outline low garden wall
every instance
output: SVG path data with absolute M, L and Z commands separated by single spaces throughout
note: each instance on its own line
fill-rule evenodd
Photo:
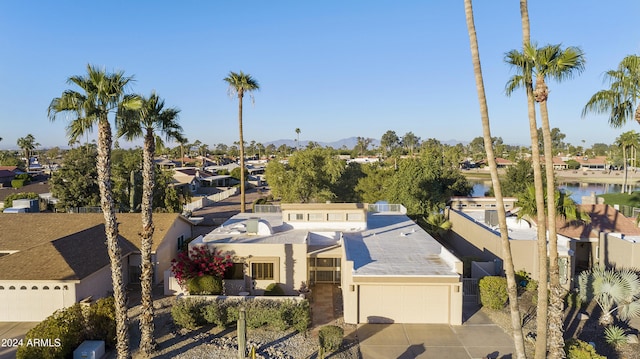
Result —
M 243 296 L 239 295 L 237 296 L 215 295 L 191 295 L 184 293 L 177 295 L 176 299 L 200 299 L 206 301 L 224 301 L 228 300 L 243 301 L 241 300 L 249 301 L 253 300 L 262 301 L 282 301 L 291 300 L 295 302 L 300 302 L 306 300 L 303 296 L 257 296 L 249 295 Z

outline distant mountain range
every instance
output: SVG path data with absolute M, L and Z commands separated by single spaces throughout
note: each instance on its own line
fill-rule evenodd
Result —
M 331 147 L 335 149 L 339 149 L 345 147 L 348 149 L 353 149 L 357 144 L 357 137 L 351 137 L 331 142 L 322 142 L 316 141 L 320 146 L 327 147 Z M 278 147 L 284 144 L 289 147 L 296 147 L 297 145 L 296 141 L 291 139 L 282 139 L 278 140 L 264 143 L 265 146 L 272 144 Z M 445 141 L 441 141 L 442 144 L 453 146 L 459 143 L 461 143 L 466 146 L 469 142 L 467 141 L 461 141 L 453 139 Z M 299 148 L 305 148 L 309 142 L 313 140 L 300 140 Z M 376 146 L 376 147 L 380 145 L 380 140 L 374 138 L 370 146 Z

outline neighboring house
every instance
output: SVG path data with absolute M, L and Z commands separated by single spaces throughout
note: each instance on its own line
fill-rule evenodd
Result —
M 575 276 L 581 272 L 598 265 L 613 265 L 640 268 L 640 230 L 632 219 L 625 217 L 613 207 L 604 204 L 580 205 L 581 211 L 591 219 L 589 223 L 573 221 L 567 222 L 559 218 L 556 225 L 557 233 L 561 282 L 565 288 L 570 289 L 575 285 Z M 495 261 L 499 268 L 498 274 L 502 274 L 502 261 L 504 257 L 500 235 L 497 226 L 495 211 L 470 208 L 466 207 L 461 210 L 450 208 L 446 213 L 453 226 L 446 238 L 458 256 L 472 258 L 479 261 Z M 515 270 L 524 270 L 530 273 L 534 279 L 538 278 L 537 228 L 535 221 L 518 220 L 514 215 L 506 218 Z
M 162 157 L 154 159 L 154 163 L 161 169 L 166 170 L 174 169 L 176 167 L 176 163 L 166 158 Z
M 0 169 L 0 188 L 7 187 L 11 187 L 11 183 L 14 178 L 15 178 L 16 174 L 12 171 L 4 169 Z
M 552 158 L 554 171 L 555 170 L 564 170 L 568 169 L 568 164 L 565 162 L 570 159 L 569 158 L 563 159 L 562 157 L 556 156 Z
M 591 158 L 587 156 L 582 157 L 577 157 L 573 158 L 580 163 L 582 170 L 605 170 L 607 166 L 607 161 L 606 156 L 596 156 Z
M 353 162 L 361 164 L 371 163 L 375 163 L 379 162 L 380 158 L 376 156 L 357 157 L 352 159 L 347 155 L 348 158 L 346 159 L 347 163 L 351 163 Z
M 350 203 L 328 203 L 324 204 L 283 204 L 279 206 L 263 206 L 272 210 L 268 213 L 250 213 L 238 214 L 213 231 L 190 242 L 189 247 L 204 245 L 233 254 L 235 264 L 224 280 L 227 294 L 246 292 L 259 296 L 269 284 L 278 283 L 288 295 L 295 295 L 302 284 L 333 283 L 342 289 L 344 317 L 346 323 L 442 323 L 458 325 L 462 322 L 462 285 L 461 281 L 462 263 L 407 216 L 403 206 L 397 205 L 370 205 Z
M 475 197 L 459 196 L 455 196 L 450 198 L 449 205 L 450 207 L 459 210 L 466 210 L 464 209 L 474 210 L 495 209 L 497 204 L 494 197 Z M 504 197 L 503 200 L 504 206 L 506 211 L 512 211 L 515 207 L 515 205 L 518 199 L 515 197 Z
M 34 193 L 38 194 L 42 201 L 41 207 L 46 207 L 46 204 L 50 203 L 54 203 L 58 200 L 51 195 L 50 189 L 50 185 L 48 181 L 48 176 L 43 175 L 39 175 L 33 177 L 30 183 L 20 188 L 15 189 L 10 186 L 6 187 L 0 187 L 0 208 L 4 208 L 4 201 L 8 196 L 12 194 L 23 193 Z
M 0 214 L 0 321 L 41 321 L 58 309 L 70 306 L 89 297 L 95 299 L 109 295 L 112 291 L 110 263 L 105 243 L 104 215 L 100 214 L 37 213 L 33 214 Z M 177 255 L 178 247 L 192 236 L 192 225 L 178 214 L 165 214 L 157 213 L 153 215 L 155 228 L 153 239 L 152 258 L 154 265 L 154 283 L 158 283 L 163 279 L 161 274 L 170 267 L 170 261 Z M 119 232 L 119 241 L 122 248 L 124 276 L 126 283 L 138 280 L 140 272 L 140 248 L 141 214 L 118 214 Z
M 507 168 L 512 166 L 516 164 L 510 160 L 498 157 L 496 157 L 495 160 L 497 168 Z

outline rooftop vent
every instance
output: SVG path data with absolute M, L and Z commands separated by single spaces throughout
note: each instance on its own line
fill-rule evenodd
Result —
M 246 230 L 248 234 L 254 234 L 254 235 L 258 233 L 258 228 L 259 218 L 255 217 L 252 217 L 246 220 Z

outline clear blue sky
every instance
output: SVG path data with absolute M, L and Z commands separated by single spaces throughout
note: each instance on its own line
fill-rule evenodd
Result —
M 370 1 L 67 1 L 0 1 L 0 128 L 0 149 L 17 148 L 17 139 L 31 133 L 43 147 L 67 146 L 64 117 L 53 123 L 47 119 L 47 105 L 69 87 L 67 77 L 84 74 L 88 63 L 113 71 L 122 70 L 136 78 L 131 91 L 147 95 L 154 89 L 169 105 L 181 108 L 180 122 L 188 139 L 212 145 L 237 141 L 237 100 L 228 97 L 226 84 L 222 79 L 231 71 L 244 71 L 259 80 L 262 89 L 255 94 L 255 106 L 245 100 L 244 122 L 245 140 L 261 142 L 296 138 L 295 128 L 301 128 L 300 140 L 333 141 L 357 135 L 379 139 L 386 130 L 394 130 L 400 136 L 410 131 L 422 138 L 468 141 L 482 135 L 462 0 Z M 586 69 L 579 77 L 561 84 L 550 83 L 550 123 L 567 135 L 566 142 L 578 145 L 597 142 L 612 143 L 621 132 L 640 129 L 634 122 L 621 129 L 610 129 L 604 116 L 579 117 L 583 106 L 592 94 L 604 87 L 602 73 L 615 67 L 625 55 L 638 53 L 640 34 L 637 29 L 638 0 L 601 0 L 563 1 L 542 0 L 529 2 L 532 39 L 540 44 L 557 43 L 582 47 L 587 57 Z M 507 99 L 503 87 L 513 72 L 503 61 L 505 51 L 521 47 L 521 27 L 518 0 L 475 1 L 474 8 L 493 135 L 502 137 L 507 144 L 529 144 L 526 103 L 522 90 Z

